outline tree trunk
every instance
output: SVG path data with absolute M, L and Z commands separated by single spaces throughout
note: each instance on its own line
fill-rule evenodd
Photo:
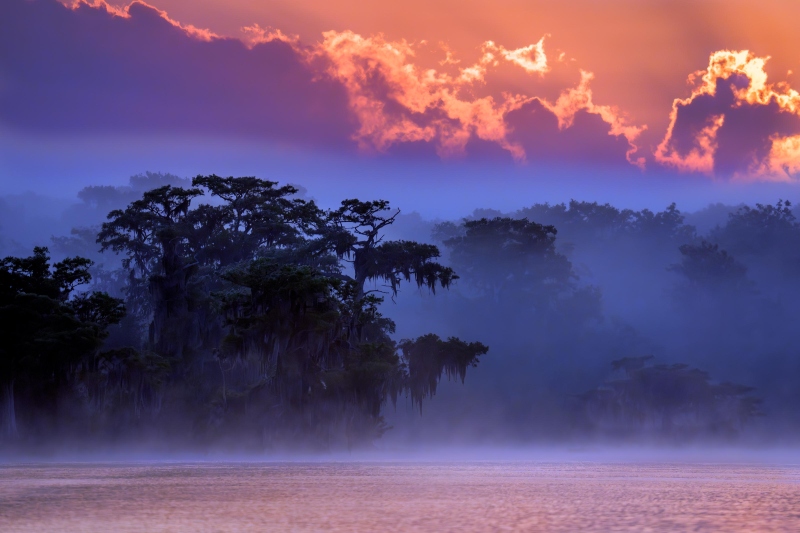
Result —
M 15 410 L 14 393 L 13 387 L 14 383 L 13 380 L 6 383 L 4 392 L 5 398 L 5 432 L 7 436 L 14 438 L 18 436 Z

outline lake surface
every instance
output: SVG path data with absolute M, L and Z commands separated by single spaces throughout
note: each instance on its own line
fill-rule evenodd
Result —
M 557 532 L 610 531 L 800 531 L 800 466 L 572 462 L 564 463 L 508 462 L 418 463 L 360 462 L 70 464 L 0 465 L 0 531 L 104 531 L 371 531 L 553 531 Z

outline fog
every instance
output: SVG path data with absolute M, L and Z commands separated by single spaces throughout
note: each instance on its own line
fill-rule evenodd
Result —
M 512 164 L 506 161 L 454 160 L 421 160 L 390 156 L 368 157 L 299 148 L 289 145 L 269 145 L 250 139 L 230 137 L 225 139 L 180 135 L 101 136 L 76 133 L 67 139 L 60 136 L 49 137 L 8 131 L 0 127 L 0 195 L 34 194 L 72 202 L 80 189 L 92 185 L 126 186 L 128 177 L 148 170 L 168 172 L 180 176 L 215 173 L 220 175 L 253 176 L 287 183 L 301 183 L 323 207 L 335 207 L 342 198 L 386 198 L 407 213 L 417 212 L 429 219 L 458 219 L 483 206 L 508 211 L 520 209 L 537 202 L 559 203 L 574 198 L 636 209 L 659 210 L 674 201 L 685 211 L 696 211 L 714 203 L 734 205 L 744 202 L 768 203 L 795 194 L 796 184 L 783 182 L 756 182 L 713 180 L 703 176 L 678 174 L 653 168 L 644 172 L 634 167 L 558 163 Z
M 468 196 L 451 184 L 449 193 L 421 190 L 421 185 L 377 195 L 378 186 L 361 193 L 296 177 L 283 181 L 301 185 L 292 196 L 333 210 L 344 198 L 387 199 L 397 217 L 384 228 L 384 241 L 412 241 L 436 245 L 442 256 L 436 260 L 459 276 L 448 287 L 402 280 L 396 295 L 380 277 L 367 282 L 364 289 L 382 291 L 381 313 L 397 325 L 392 340 L 412 339 L 428 333 L 482 343 L 489 349 L 466 367 L 466 380 L 448 370 L 429 394 L 400 393 L 395 405 L 384 393 L 379 411 L 386 426 L 381 437 L 367 439 L 375 458 L 450 459 L 602 456 L 648 457 L 650 447 L 680 449 L 681 457 L 705 457 L 699 450 L 710 443 L 727 450 L 778 449 L 796 443 L 800 426 L 800 328 L 800 223 L 788 189 L 765 187 L 763 204 L 748 200 L 743 184 L 709 188 L 689 202 L 681 188 L 634 195 L 630 190 L 616 194 L 591 188 L 551 189 L 547 194 L 510 190 L 480 198 L 473 188 Z M 127 207 L 147 191 L 162 186 L 191 187 L 191 179 L 173 174 L 143 173 L 124 180 L 87 182 L 71 198 L 68 190 L 25 192 L 19 182 L 17 191 L 0 195 L 0 256 L 28 257 L 35 246 L 48 246 L 53 263 L 75 255 L 93 260 L 91 288 L 127 299 L 122 253 L 100 252 L 96 236 L 110 211 Z M 180 413 L 166 405 L 155 408 L 143 400 L 131 411 L 121 403 L 102 417 L 136 418 L 137 431 L 98 431 L 96 447 L 152 458 L 147 450 L 161 450 L 169 457 L 228 457 L 239 452 L 235 433 L 214 437 L 210 429 L 197 430 L 198 421 L 175 424 L 182 429 L 163 441 L 158 430 Z M 58 458 L 61 429 L 31 432 L 46 453 Z M 106 349 L 120 349 L 133 343 L 123 320 L 103 342 Z M 26 414 L 27 401 L 41 409 L 30 388 L 16 406 L 21 425 L 37 426 Z M 243 375 L 232 366 L 221 394 L 233 394 Z M 218 401 L 210 389 L 191 403 L 199 412 Z M 283 444 L 259 448 L 285 459 Z M 340 453 L 345 441 L 333 439 L 326 454 Z M 214 413 L 212 424 L 235 432 L 238 425 L 225 426 Z M 220 380 L 205 369 L 198 379 Z M 756 457 L 747 453 L 730 451 L 729 457 Z M 341 275 L 355 277 L 345 261 Z

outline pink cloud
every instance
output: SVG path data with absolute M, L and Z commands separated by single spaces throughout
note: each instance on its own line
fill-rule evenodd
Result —
M 493 41 L 484 41 L 474 61 L 461 60 L 446 50 L 436 69 L 424 67 L 417 56 L 418 45 L 350 32 L 325 32 L 318 43 L 308 44 L 277 29 L 253 25 L 243 28 L 244 40 L 226 37 L 173 20 L 164 12 L 139 0 L 119 9 L 100 0 L 60 3 L 55 0 L 3 0 L 0 4 L 0 50 L 7 59 L 1 67 L 0 124 L 13 129 L 60 134 L 95 132 L 128 134 L 177 133 L 205 136 L 263 138 L 276 143 L 288 143 L 346 151 L 418 155 L 428 150 L 443 158 L 481 157 L 490 152 L 518 162 L 564 158 L 585 162 L 600 160 L 617 164 L 644 164 L 635 142 L 645 127 L 629 123 L 619 108 L 594 102 L 590 72 L 581 72 L 576 87 L 565 87 L 553 102 L 536 94 L 534 81 L 546 78 L 551 70 L 545 48 L 545 38 L 513 50 Z M 530 83 L 530 91 L 504 92 L 493 88 L 493 72 L 502 69 L 515 69 Z
M 688 80 L 693 86 L 690 96 L 673 101 L 668 130 L 655 152 L 655 160 L 662 165 L 688 172 L 698 172 L 713 176 L 724 177 L 787 180 L 800 169 L 800 94 L 786 83 L 769 83 L 764 67 L 769 57 L 759 57 L 746 50 L 740 51 L 721 50 L 710 54 L 708 67 L 691 75 Z
M 534 101 L 558 118 L 558 130 L 570 129 L 578 112 L 584 112 L 598 116 L 605 124 L 605 131 L 597 134 L 624 138 L 628 144 L 626 155 L 628 161 L 638 166 L 644 166 L 644 159 L 633 155 L 638 149 L 633 143 L 645 127 L 630 125 L 616 108 L 594 104 L 590 84 L 593 74 L 581 71 L 581 81 L 576 88 L 566 89 L 554 103 L 532 95 L 503 93 L 500 97 L 474 95 L 473 87 L 485 83 L 488 71 L 503 62 L 516 66 L 528 73 L 543 76 L 549 71 L 543 38 L 533 44 L 511 51 L 489 40 L 482 45 L 482 55 L 476 63 L 466 67 L 457 67 L 454 74 L 418 66 L 415 62 L 415 47 L 405 41 L 391 42 L 380 36 L 366 37 L 347 31 L 326 33 L 316 52 L 330 60 L 329 74 L 347 87 L 350 106 L 358 120 L 360 127 L 354 138 L 362 149 L 384 152 L 393 144 L 422 141 L 435 143 L 440 157 L 464 157 L 471 139 L 496 143 L 517 161 L 527 161 L 528 155 L 522 144 L 514 140 L 514 134 L 506 119 L 509 114 Z M 441 65 L 457 65 L 461 63 L 448 52 Z

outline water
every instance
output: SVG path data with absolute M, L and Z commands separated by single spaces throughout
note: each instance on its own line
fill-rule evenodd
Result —
M 438 531 L 564 531 L 754 531 L 800 531 L 800 466 L 675 463 L 507 462 L 419 463 L 363 462 L 279 463 L 181 463 L 0 465 L 0 531 L 116 532 L 139 531 Z

